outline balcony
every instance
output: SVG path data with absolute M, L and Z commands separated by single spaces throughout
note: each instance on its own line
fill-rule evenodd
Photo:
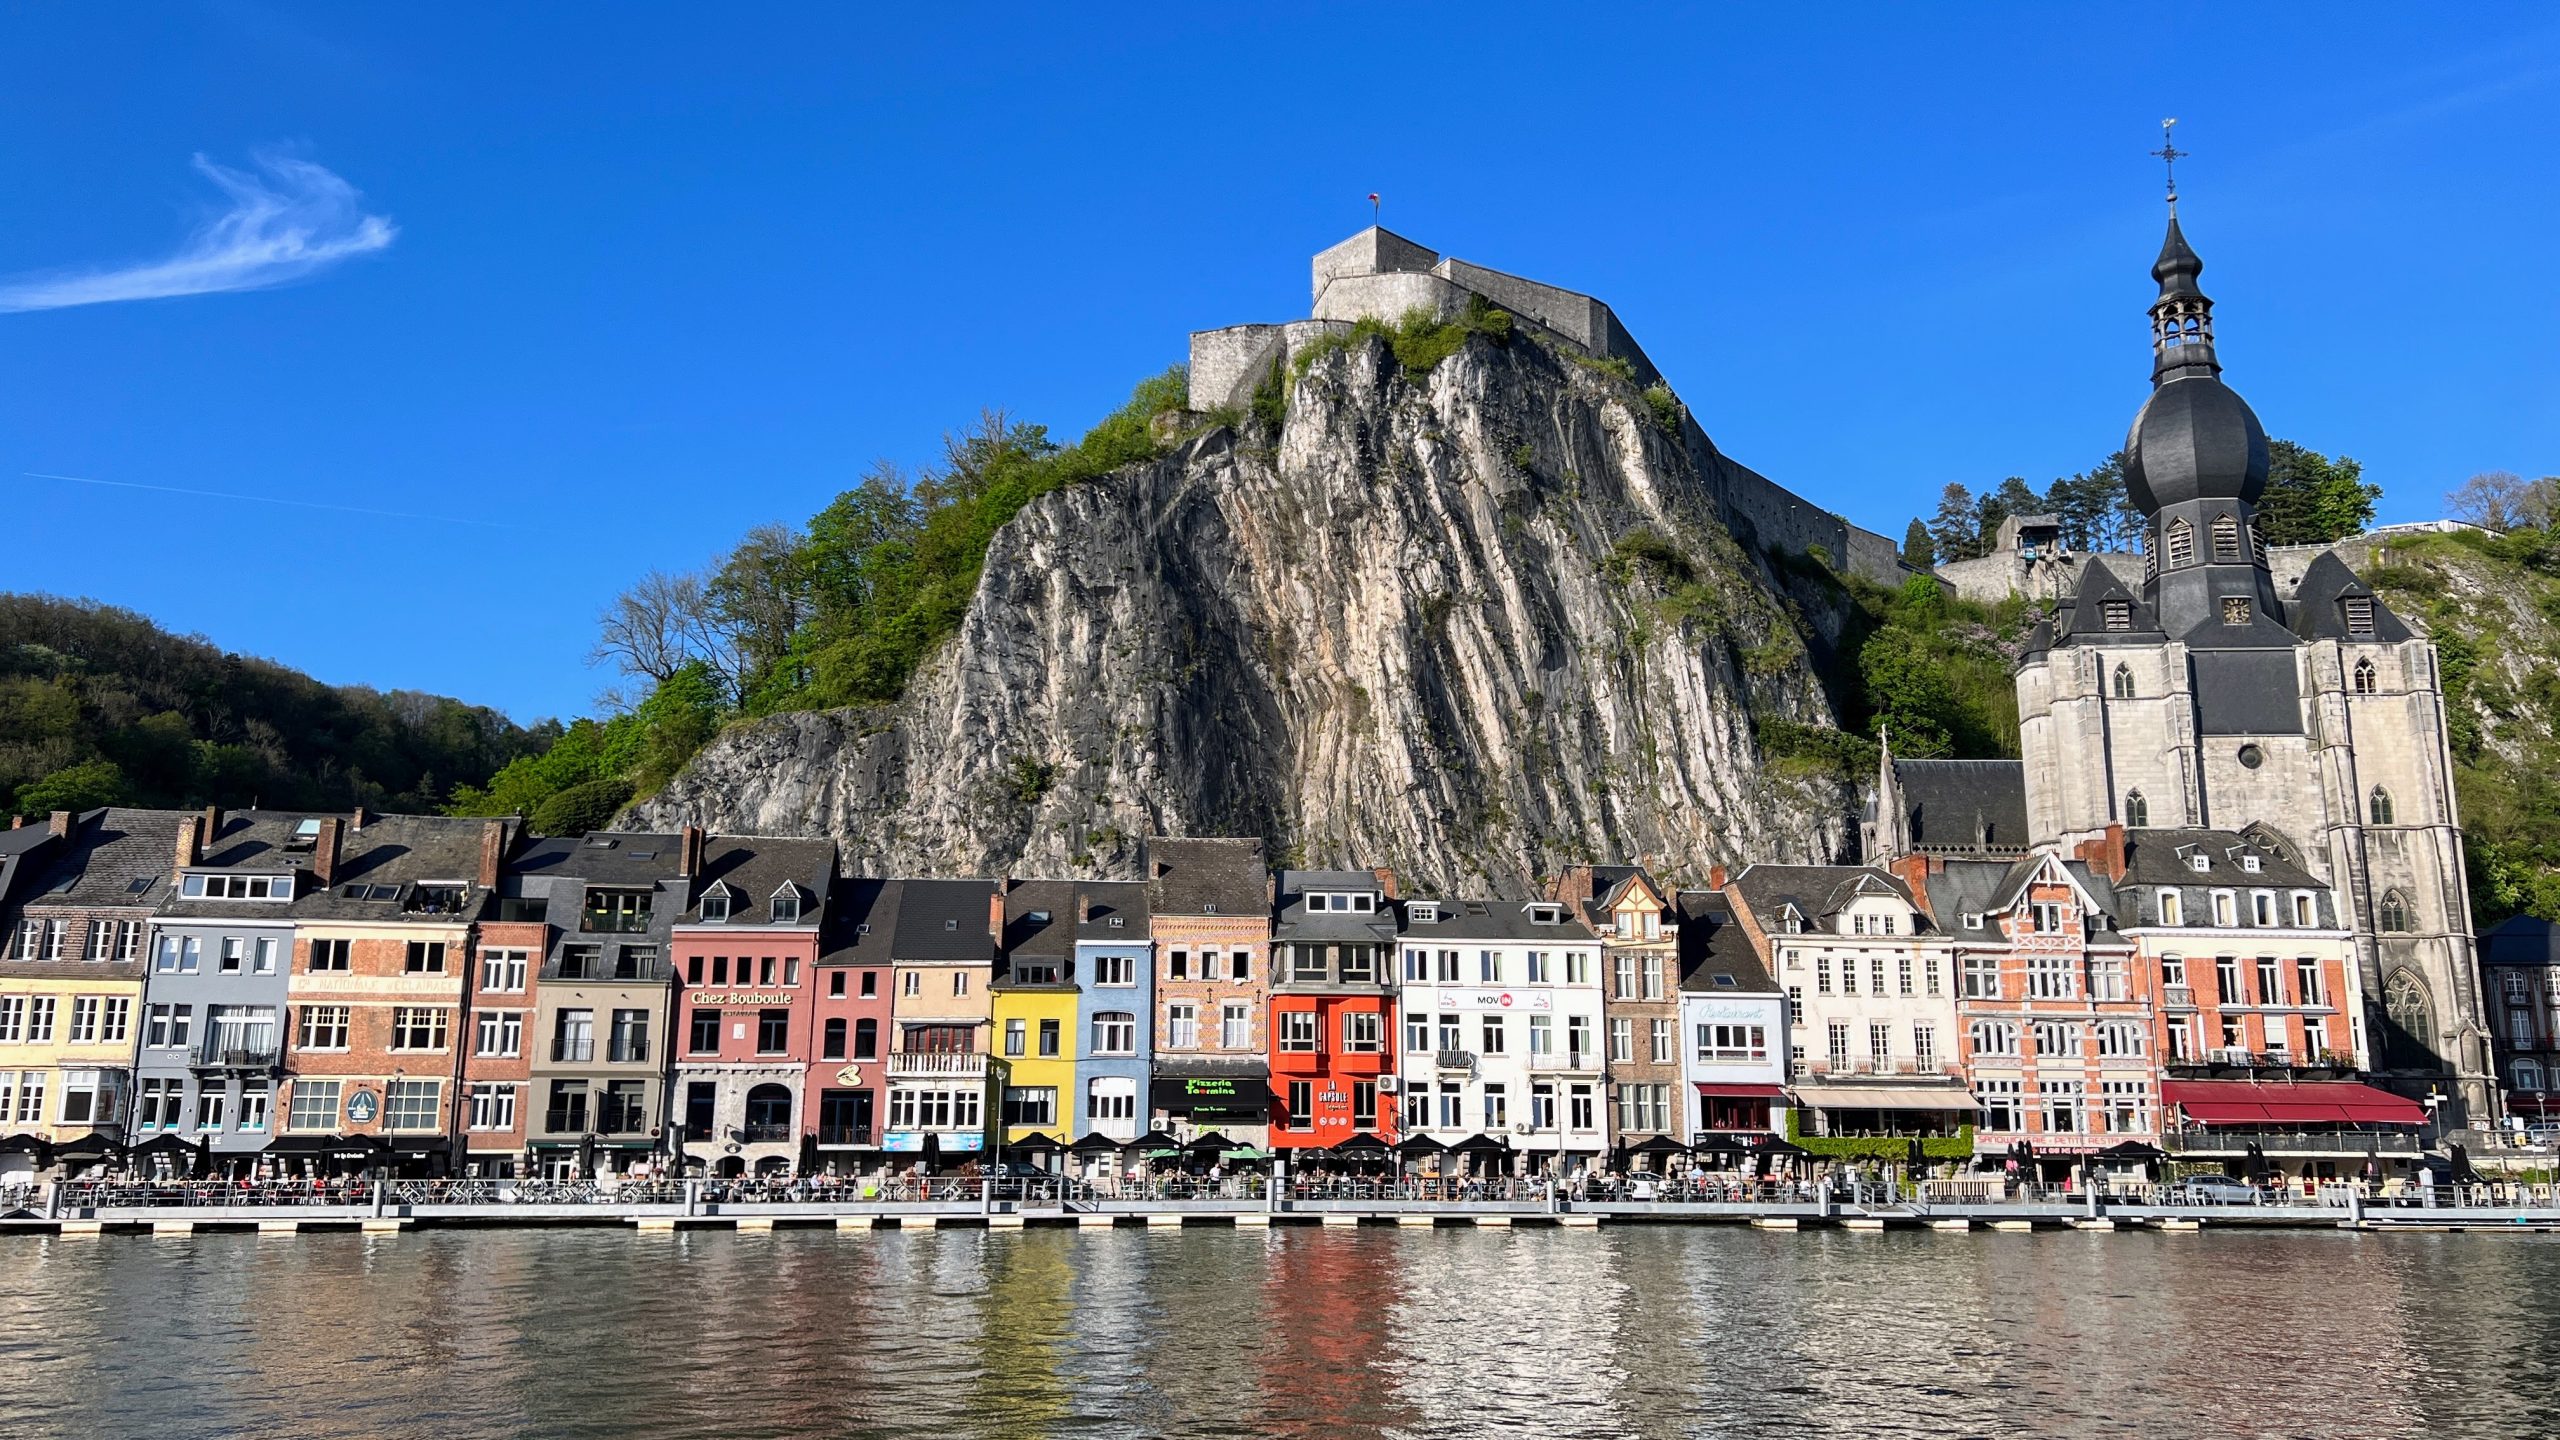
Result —
M 586 1133 L 588 1129 L 588 1111 L 582 1106 L 563 1109 L 549 1109 L 544 1112 L 544 1133 L 555 1135 L 573 1135 Z
M 970 1053 L 921 1052 L 892 1052 L 888 1058 L 888 1073 L 891 1078 L 950 1078 L 983 1079 L 989 1072 L 990 1056 Z
M 1597 1074 L 1601 1068 L 1598 1056 L 1587 1053 L 1576 1054 L 1533 1053 L 1528 1058 L 1528 1069 L 1535 1073 Z
M 788 1142 L 796 1138 L 793 1126 L 788 1123 L 748 1123 L 740 1127 L 741 1140 L 745 1143 L 779 1143 Z
M 831 1125 L 822 1123 L 817 1133 L 817 1143 L 823 1147 L 867 1147 L 873 1143 L 873 1127 L 867 1124 L 847 1125 Z
M 650 929 L 651 917 L 646 913 L 635 913 L 586 911 L 581 914 L 580 932 L 594 934 L 634 934 L 645 933 Z
M 280 1061 L 279 1039 L 271 1032 L 223 1033 L 218 1031 L 205 1037 L 196 1048 L 192 1063 L 195 1068 L 255 1071 L 272 1070 Z
M 1436 1069 L 1449 1072 L 1470 1073 L 1476 1068 L 1476 1056 L 1474 1052 L 1460 1049 L 1442 1049 L 1435 1052 L 1434 1063 Z
M 2173 1056 L 2166 1062 L 2172 1075 L 2184 1078 L 2270 1075 L 2309 1079 L 2352 1076 L 2355 1068 L 2354 1056 L 2329 1049 L 2313 1054 L 2299 1054 L 2286 1050 L 2253 1051 L 2244 1048 L 2218 1047 L 2208 1050 L 2201 1060 L 2191 1056 Z
M 551 1045 L 550 1058 L 553 1063 L 590 1063 L 594 1057 L 594 1043 L 593 1039 L 555 1038 Z
M 649 1046 L 645 1037 L 630 1037 L 612 1043 L 608 1056 L 609 1062 L 618 1064 L 645 1063 L 650 1059 Z
M 2175 1009 L 2197 1009 L 2191 987 L 2184 985 L 2168 985 L 2163 987 L 2163 1002 L 2165 1007 Z

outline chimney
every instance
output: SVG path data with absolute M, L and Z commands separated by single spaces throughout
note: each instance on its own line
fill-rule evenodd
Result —
M 706 834 L 700 826 L 687 824 L 681 831 L 679 853 L 679 876 L 690 879 L 701 873 Z
M 67 838 L 72 830 L 73 812 L 66 810 L 50 811 L 48 823 L 49 832 L 56 838 Z
M 200 845 L 208 848 L 221 833 L 223 818 L 223 813 L 219 806 L 205 806 L 202 812 L 202 823 L 200 832 Z
M 16 830 L 24 827 L 25 817 L 21 815 L 13 815 L 11 818 L 11 829 Z
M 202 820 L 200 816 L 185 816 L 178 823 L 174 851 L 174 865 L 180 869 L 192 867 L 199 862 L 201 852 Z
M 1398 899 L 1397 877 L 1393 869 L 1388 867 L 1374 867 L 1371 872 L 1384 897 L 1390 901 Z
M 1710 889 L 1721 890 L 1727 885 L 1727 868 L 1721 861 L 1710 865 L 1708 872 L 1708 885 Z
M 2099 868 L 2111 883 L 2122 881 L 2128 867 L 2125 828 L 2119 823 L 2110 823 L 2100 835 L 2084 840 L 2074 846 L 2073 857 Z
M 989 927 L 990 936 L 1000 944 L 1004 933 L 1005 924 L 1006 896 L 1013 883 L 1009 877 L 1000 877 L 993 882 L 990 898 Z
M 478 886 L 485 891 L 494 892 L 498 884 L 501 863 L 506 845 L 507 823 L 499 819 L 488 819 L 484 824 L 477 879 Z
M 360 804 L 353 808 L 350 820 L 350 829 L 354 831 L 361 831 L 371 818 L 366 807 Z
M 312 873 L 319 887 L 324 890 L 334 885 L 334 877 L 340 861 L 344 826 L 339 818 L 332 816 L 321 819 L 314 847 Z

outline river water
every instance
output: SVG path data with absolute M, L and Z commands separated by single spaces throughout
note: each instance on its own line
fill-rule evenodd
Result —
M 0 1238 L 0 1432 L 12 1436 L 1483 1436 L 1656 1436 L 1796 1434 L 2527 1435 L 2560 1428 L 2560 1236 L 2315 1234 L 1780 1234 L 1721 1227 L 1490 1230 L 780 1231 L 776 1232 L 438 1231 L 395 1236 Z

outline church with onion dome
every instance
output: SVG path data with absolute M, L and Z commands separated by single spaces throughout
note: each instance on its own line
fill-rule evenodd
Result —
M 2442 1097 L 2445 1121 L 2486 1119 L 2493 1099 L 2438 660 L 2434 644 L 2403 622 L 2334 554 L 2320 554 L 2288 588 L 2271 569 L 2254 515 L 2270 469 L 2266 433 L 2249 405 L 2222 377 L 2211 302 L 2198 283 L 2204 265 L 2173 214 L 2153 274 L 2153 387 L 2124 446 L 2127 491 L 2144 518 L 2140 582 L 2093 564 L 2033 636 L 2017 677 L 2026 829 L 2034 840 L 2069 845 L 2104 835 L 2109 827 L 2241 831 L 2333 885 L 2352 938 L 2364 997 L 2364 1044 L 2373 1073 L 2409 1095 Z

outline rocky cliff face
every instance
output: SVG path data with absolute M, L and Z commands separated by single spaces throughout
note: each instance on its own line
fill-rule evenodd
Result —
M 1846 840 L 1847 794 L 1832 776 L 1778 774 L 1754 745 L 1754 720 L 1831 725 L 1787 605 L 1717 521 L 1708 491 L 1725 462 L 1696 437 L 1683 442 L 1624 381 L 1525 340 L 1476 338 L 1421 379 L 1406 375 L 1383 342 L 1365 339 L 1322 356 L 1291 387 L 1285 424 L 1213 424 L 1159 461 L 1039 498 L 998 534 L 964 628 L 893 707 L 786 715 L 731 728 L 636 816 L 644 823 L 837 836 L 850 869 L 880 873 L 1133 874 L 1145 834 L 1256 834 L 1297 863 L 1393 866 L 1412 886 L 1520 894 L 1564 862 L 1640 858 L 1692 880 L 1715 861 L 1827 859 Z

